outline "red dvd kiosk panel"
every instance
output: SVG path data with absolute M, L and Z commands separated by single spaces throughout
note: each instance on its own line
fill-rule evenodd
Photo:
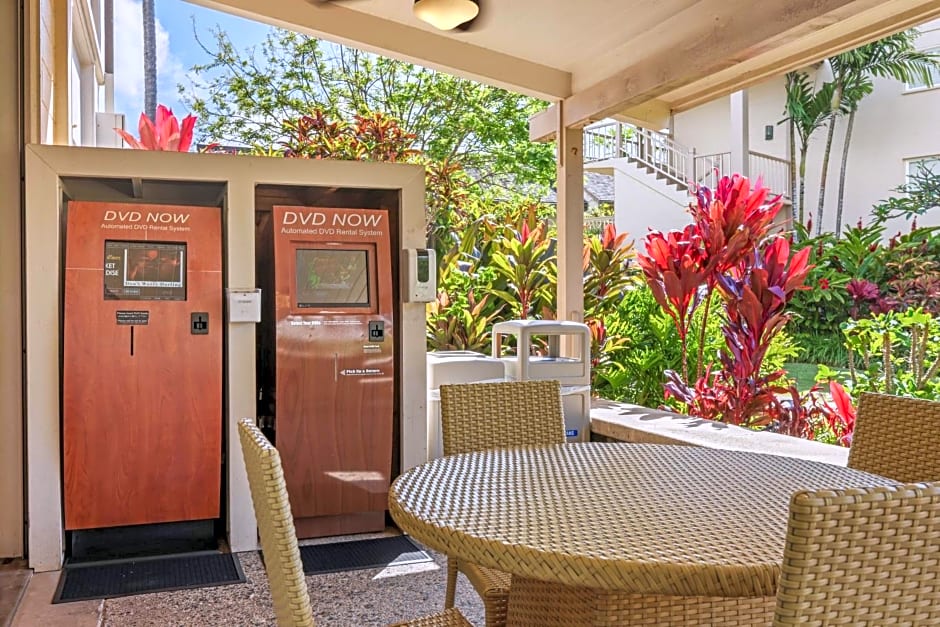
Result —
M 276 443 L 282 457 L 288 491 L 299 537 L 312 537 L 384 530 L 391 465 L 394 400 L 393 304 L 389 214 L 381 210 L 273 206 L 276 307 Z
M 68 205 L 65 262 L 63 384 L 63 453 L 65 528 L 72 530 L 219 518 L 220 509 L 222 417 L 222 280 L 221 213 L 219 208 L 72 201 Z

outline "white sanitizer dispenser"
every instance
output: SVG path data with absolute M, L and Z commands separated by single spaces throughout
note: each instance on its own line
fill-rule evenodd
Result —
M 434 249 L 405 249 L 406 262 L 405 267 L 405 287 L 403 294 L 404 302 L 433 302 L 436 298 L 436 253 Z

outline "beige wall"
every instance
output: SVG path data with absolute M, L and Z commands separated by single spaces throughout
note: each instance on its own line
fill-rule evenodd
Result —
M 20 286 L 21 264 L 20 245 L 21 219 L 18 97 L 19 68 L 16 60 L 21 55 L 18 46 L 18 18 L 17 3 L 4 1 L 0 5 L 0 73 L 0 84 L 7 87 L 0 90 L 0 348 L 0 476 L 0 557 L 23 555 L 23 457 L 21 353 L 21 309 Z

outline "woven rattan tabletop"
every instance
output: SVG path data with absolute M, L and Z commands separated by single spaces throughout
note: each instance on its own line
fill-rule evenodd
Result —
M 646 594 L 753 597 L 774 595 L 783 553 L 790 497 L 797 490 L 895 484 L 883 477 L 811 461 L 760 454 L 681 446 L 616 443 L 580 443 L 537 448 L 488 451 L 440 458 L 405 472 L 394 483 L 389 494 L 390 512 L 400 528 L 437 551 L 521 576 L 569 585 Z

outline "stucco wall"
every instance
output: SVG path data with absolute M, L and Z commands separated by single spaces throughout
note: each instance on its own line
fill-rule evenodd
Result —
M 631 239 L 639 243 L 646 235 L 650 227 L 663 231 L 681 228 L 690 221 L 685 209 L 688 199 L 684 192 L 676 192 L 651 176 L 640 173 L 632 175 L 627 171 L 616 167 L 612 170 L 615 178 L 615 226 L 619 233 L 628 233 Z M 619 164 L 631 172 L 637 169 L 621 160 Z
M 892 189 L 905 182 L 905 159 L 940 154 L 940 125 L 936 116 L 940 108 L 940 87 L 908 92 L 903 84 L 893 80 L 875 79 L 875 91 L 863 101 L 858 110 L 853 131 L 847 170 L 843 225 L 856 223 L 859 218 L 867 219 L 872 206 L 892 194 Z M 778 123 L 783 117 L 785 94 L 783 77 L 778 77 L 748 89 L 750 150 L 783 158 L 787 156 L 787 126 Z M 730 150 L 730 107 L 728 98 L 724 98 L 675 115 L 674 138 L 702 155 Z M 822 162 L 826 140 L 826 129 L 820 129 L 811 139 L 806 168 L 805 212 L 816 217 Z M 823 228 L 834 230 L 840 162 L 846 123 L 844 119 L 838 122 L 832 146 L 825 199 Z M 940 46 L 940 20 L 920 26 L 921 35 L 917 43 L 918 48 L 926 49 Z M 910 227 L 907 221 L 900 219 L 888 222 L 887 236 Z M 923 225 L 940 225 L 940 211 L 935 210 L 918 221 Z M 805 68 L 816 81 L 826 80 L 827 66 Z M 764 140 L 764 128 L 767 124 L 774 126 L 774 139 Z
M 15 60 L 19 57 L 17 29 L 18 20 L 17 3 L 3 2 L 0 6 L 0 63 L 0 83 L 7 88 L 0 91 L 0 200 L 0 306 L 0 411 L 0 527 L 0 557 L 23 555 L 23 484 L 22 465 L 23 459 L 21 351 L 20 242 L 20 215 L 18 93 L 18 66 Z

